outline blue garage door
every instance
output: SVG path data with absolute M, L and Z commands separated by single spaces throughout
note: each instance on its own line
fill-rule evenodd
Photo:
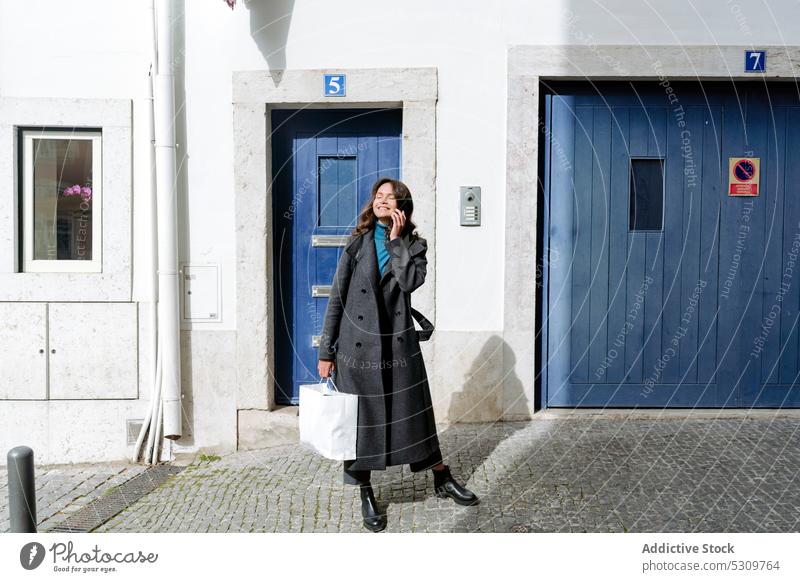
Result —
M 795 407 L 800 406 L 798 324 L 800 301 L 800 162 L 800 103 L 794 87 L 759 83 L 674 83 L 670 85 L 605 83 L 596 85 L 566 84 L 549 87 L 544 99 L 547 143 L 544 159 L 545 225 L 542 331 L 544 400 L 550 407 Z M 730 167 L 739 181 L 751 184 L 756 165 L 760 171 L 757 196 L 729 196 Z
M 317 350 L 330 290 L 339 256 L 348 236 L 356 224 L 359 212 L 369 198 L 372 184 L 381 176 L 400 178 L 402 109 L 338 109 L 334 110 L 273 110 L 271 115 L 273 163 L 273 274 L 275 349 L 275 391 L 277 403 L 297 404 L 300 385 L 318 381 Z

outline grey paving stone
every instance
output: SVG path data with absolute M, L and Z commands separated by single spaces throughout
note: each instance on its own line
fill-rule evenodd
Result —
M 41 466 L 37 466 L 35 472 L 37 495 L 37 530 L 45 531 L 101 496 L 113 487 L 137 476 L 145 470 L 145 466 L 120 463 L 87 464 Z M 2 486 L 0 490 L 0 532 L 10 532 L 7 490 L 7 470 L 3 468 L 4 475 L 0 479 Z
M 387 508 L 388 531 L 506 532 L 741 531 L 798 531 L 800 524 L 800 423 L 793 418 L 759 418 L 627 420 L 618 418 L 550 419 L 527 422 L 454 425 L 439 433 L 442 451 L 455 476 L 481 497 L 481 505 L 466 508 L 434 496 L 432 475 L 412 472 L 405 466 L 373 472 L 372 480 L 379 504 Z M 363 528 L 357 488 L 342 483 L 341 465 L 291 445 L 227 455 L 218 460 L 196 463 L 95 530 L 122 532 L 196 531 L 265 532 L 368 532 Z M 91 500 L 97 491 L 125 481 L 144 467 L 83 467 L 80 471 L 54 468 L 38 471 L 40 520 L 63 516 Z M 6 516 L 4 488 L 0 508 Z

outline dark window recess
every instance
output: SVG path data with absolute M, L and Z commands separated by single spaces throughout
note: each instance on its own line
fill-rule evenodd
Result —
M 662 231 L 664 195 L 664 188 L 663 159 L 631 159 L 630 169 L 630 197 L 629 230 L 634 231 Z

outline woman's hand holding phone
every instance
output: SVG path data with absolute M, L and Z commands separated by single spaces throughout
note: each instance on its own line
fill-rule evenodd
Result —
M 397 209 L 393 209 L 391 215 L 393 222 L 390 234 L 390 240 L 393 240 L 398 237 L 402 233 L 406 220 L 404 211 Z

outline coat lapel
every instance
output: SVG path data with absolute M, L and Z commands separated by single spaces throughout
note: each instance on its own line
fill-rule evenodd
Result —
M 377 260 L 377 256 L 374 239 L 374 228 L 364 233 L 362 244 L 359 254 L 360 258 L 359 262 L 359 266 L 365 271 L 364 274 L 368 279 L 377 297 L 379 289 L 378 288 L 379 281 Z
M 375 227 L 363 234 L 361 247 L 357 254 L 359 266 L 363 269 L 377 296 L 377 294 L 382 286 L 390 277 L 392 273 L 390 264 L 382 275 L 379 273 L 376 248 L 374 237 Z M 408 240 L 408 235 L 403 235 L 406 240 Z
M 377 286 L 382 287 L 386 283 L 392 274 L 391 263 L 391 250 L 390 252 L 387 246 L 387 250 L 390 254 L 390 259 L 385 272 L 381 274 L 378 267 L 377 254 L 375 247 L 374 237 L 375 227 L 371 230 L 373 238 L 372 243 L 372 250 L 375 258 L 374 263 L 374 268 L 376 275 Z M 388 238 L 385 244 L 388 244 Z M 407 239 L 407 235 L 403 237 Z

